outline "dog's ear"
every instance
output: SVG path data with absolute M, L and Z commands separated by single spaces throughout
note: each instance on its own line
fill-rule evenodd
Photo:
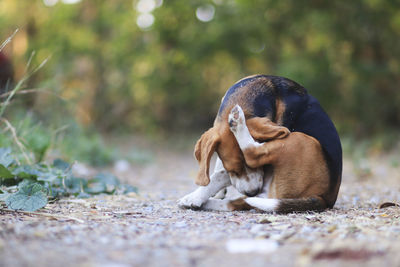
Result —
M 247 120 L 246 123 L 251 134 L 253 138 L 257 140 L 262 142 L 271 140 L 276 139 L 280 139 L 284 138 L 290 134 L 290 132 L 288 128 L 281 126 L 278 125 L 267 118 L 263 117 L 255 117 Z
M 200 167 L 198 174 L 195 181 L 196 185 L 204 186 L 208 185 L 210 181 L 209 173 L 210 165 L 210 160 L 216 149 L 216 148 L 220 141 L 220 136 L 215 128 L 211 128 L 203 134 L 197 142 L 195 146 L 194 156 L 198 160 Z

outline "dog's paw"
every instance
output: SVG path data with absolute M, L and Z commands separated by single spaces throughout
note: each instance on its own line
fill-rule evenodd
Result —
M 204 202 L 205 202 L 208 200 L 204 200 L 196 194 L 196 191 L 192 193 L 187 195 L 180 199 L 179 199 L 177 203 L 180 208 L 187 209 L 192 209 L 196 210 L 200 209 L 200 208 Z
M 245 117 L 243 111 L 239 105 L 235 105 L 232 109 L 228 117 L 228 121 L 230 128 L 233 133 L 235 133 L 241 128 L 242 128 L 245 121 Z

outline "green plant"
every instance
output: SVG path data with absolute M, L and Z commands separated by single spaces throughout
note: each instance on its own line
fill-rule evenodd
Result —
M 93 166 L 103 166 L 108 165 L 116 160 L 117 156 L 117 152 L 115 148 L 106 145 L 103 140 L 102 136 L 98 132 L 89 129 L 85 129 L 76 123 L 71 121 L 68 126 L 61 134 L 57 135 L 54 141 L 55 142 L 54 146 L 59 149 L 62 153 L 70 159 L 85 162 Z
M 100 173 L 90 179 L 79 178 L 74 176 L 71 171 L 72 165 L 60 159 L 54 160 L 52 164 L 40 163 L 25 165 L 18 164 L 16 160 L 13 156 L 10 148 L 0 148 L 0 186 L 2 193 L 0 196 L 0 201 L 4 201 L 8 209 L 31 211 L 44 207 L 47 203 L 48 199 L 56 199 L 61 197 L 72 196 L 83 198 L 102 193 L 109 194 L 123 194 L 131 192 L 137 192 L 137 188 L 130 185 L 120 183 L 116 176 L 106 173 Z
M 44 127 L 30 116 L 25 114 L 16 127 L 4 116 L 6 110 L 14 96 L 18 93 L 24 85 L 26 81 L 46 63 L 47 59 L 32 71 L 29 71 L 29 66 L 33 56 L 33 53 L 26 67 L 26 73 L 13 89 L 1 96 L 6 99 L 0 105 L 0 121 L 5 125 L 4 132 L 8 131 L 10 135 L 0 134 L 0 201 L 4 202 L 7 207 L 14 210 L 34 211 L 43 207 L 47 204 L 48 199 L 55 199 L 66 196 L 87 197 L 96 194 L 104 193 L 109 194 L 120 193 L 137 192 L 137 188 L 126 184 L 121 184 L 117 178 L 110 174 L 99 174 L 90 179 L 86 179 L 74 176 L 71 170 L 72 165 L 60 159 L 56 159 L 50 165 L 43 161 L 47 152 L 52 145 L 57 131 L 50 131 Z M 8 146 L 10 143 L 19 152 L 14 154 L 12 148 Z M 5 45 L 8 40 L 0 46 L 0 51 Z M 98 147 L 95 143 L 94 149 Z

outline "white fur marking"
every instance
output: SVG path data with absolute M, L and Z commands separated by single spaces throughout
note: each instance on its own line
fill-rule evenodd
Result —
M 251 169 L 247 167 L 245 167 L 245 172 L 244 172 L 242 177 L 238 177 L 230 174 L 231 183 L 240 193 L 244 194 L 248 193 L 252 193 L 256 191 L 258 192 L 262 190 L 263 184 L 263 177 L 264 173 L 263 168 Z M 247 180 L 246 178 L 247 175 Z
M 210 178 L 210 183 L 206 186 L 201 186 L 191 193 L 185 196 L 178 200 L 178 206 L 182 208 L 199 208 L 211 197 L 218 193 L 221 189 L 225 188 L 231 184 L 230 182 L 229 175 L 223 167 L 221 160 L 217 158 L 216 166 L 213 173 Z
M 230 128 L 236 139 L 242 151 L 250 147 L 259 146 L 260 144 L 255 141 L 251 135 L 245 122 L 245 117 L 243 111 L 239 105 L 236 105 L 231 111 L 228 118 L 228 121 L 231 126 Z
M 264 211 L 270 211 L 270 212 L 274 211 L 278 208 L 279 202 L 279 200 L 277 199 L 269 199 L 257 197 L 251 197 L 245 199 L 245 202 L 251 206 Z
M 226 199 L 220 200 L 222 199 L 216 199 L 210 198 L 212 199 L 209 199 L 203 204 L 202 209 L 206 210 L 219 211 L 230 211 L 230 209 L 228 207 L 228 205 L 231 200 Z

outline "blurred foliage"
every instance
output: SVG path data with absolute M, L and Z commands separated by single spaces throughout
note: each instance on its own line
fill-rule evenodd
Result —
M 51 59 L 47 66 L 28 83 L 30 87 L 51 88 L 65 99 L 75 103 L 74 115 L 83 124 L 93 124 L 106 131 L 122 128 L 146 131 L 205 128 L 210 126 L 219 104 L 219 100 L 230 85 L 244 76 L 261 73 L 284 76 L 299 82 L 317 97 L 343 133 L 347 132 L 362 137 L 384 132 L 389 128 L 398 130 L 400 123 L 400 94 L 398 90 L 400 79 L 400 2 L 392 0 L 341 1 L 301 0 L 215 0 L 211 1 L 189 0 L 156 0 L 112 1 L 90 0 L 75 1 L 39 0 L 31 1 L 1 0 L 0 5 L 0 37 L 6 39 L 17 28 L 21 29 L 4 51 L 12 58 L 17 78 L 24 72 L 26 62 L 32 52 L 36 50 L 38 63 L 51 54 Z M 23 105 L 46 116 L 59 107 L 59 103 L 49 96 L 38 94 Z M 41 140 L 35 140 L 39 147 L 47 145 Z
M 89 179 L 75 177 L 71 171 L 72 165 L 60 159 L 54 160 L 52 164 L 40 162 L 35 164 L 24 165 L 20 164 L 18 158 L 14 157 L 11 149 L 0 147 L 0 186 L 1 190 L 0 199 L 0 208 L 3 200 L 7 207 L 14 210 L 34 211 L 43 207 L 47 204 L 48 199 L 56 199 L 67 196 L 74 196 L 80 198 L 86 198 L 96 194 L 125 194 L 133 192 L 137 193 L 138 189 L 130 185 L 120 183 L 117 177 L 108 173 L 100 173 Z
M 92 129 L 84 128 L 69 118 L 66 125 L 57 129 L 44 123 L 39 120 L 32 114 L 27 114 L 23 116 L 20 114 L 11 119 L 10 125 L 14 125 L 13 127 L 21 146 L 16 143 L 15 137 L 5 126 L 4 134 L 0 135 L 0 147 L 11 147 L 16 151 L 20 151 L 19 158 L 23 162 L 27 158 L 34 162 L 41 162 L 47 159 L 62 156 L 72 162 L 76 160 L 80 162 L 84 162 L 94 166 L 105 166 L 114 162 L 121 157 L 115 148 L 105 144 L 100 134 Z M 127 158 L 136 163 L 135 159 Z

